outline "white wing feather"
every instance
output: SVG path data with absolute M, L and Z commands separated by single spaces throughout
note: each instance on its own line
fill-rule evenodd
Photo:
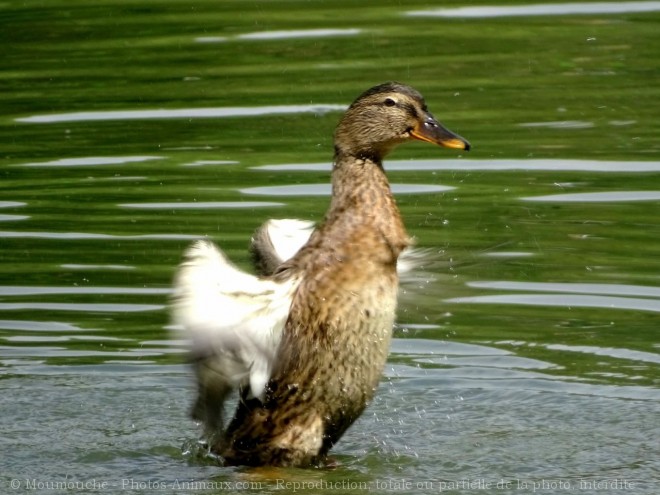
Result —
M 272 246 L 272 256 L 281 263 L 293 257 L 306 243 L 314 230 L 314 223 L 310 221 L 294 219 L 270 219 L 263 226 Z M 402 283 L 404 284 L 417 282 L 420 275 L 420 268 L 434 260 L 431 253 L 425 250 L 408 247 L 400 255 L 397 265 L 397 270 Z
M 174 323 L 182 327 L 185 334 L 191 341 L 193 355 L 202 358 L 212 358 L 214 367 L 231 387 L 249 385 L 253 396 L 262 399 L 275 361 L 284 325 L 288 316 L 294 292 L 299 280 L 293 279 L 281 282 L 258 278 L 242 271 L 232 264 L 213 243 L 206 241 L 196 241 L 185 253 L 185 259 L 176 275 L 173 310 Z
M 275 256 L 282 262 L 292 258 L 309 239 L 315 227 L 314 222 L 295 219 L 271 219 L 266 222 L 264 226 L 271 241 Z

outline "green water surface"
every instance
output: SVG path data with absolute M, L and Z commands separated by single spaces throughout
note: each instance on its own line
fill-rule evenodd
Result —
M 0 492 L 71 493 L 581 493 L 657 493 L 660 468 L 660 119 L 660 6 L 648 12 L 601 13 L 558 15 L 486 17 L 411 16 L 412 11 L 476 5 L 429 5 L 421 2 L 193 1 L 46 1 L 0 2 L 0 380 Z M 253 230 L 270 217 L 321 220 L 330 198 L 315 191 L 329 180 L 333 130 L 343 109 L 363 90 L 391 79 L 420 89 L 434 115 L 473 144 L 470 154 L 417 143 L 401 146 L 385 164 L 391 181 L 404 191 L 397 197 L 407 228 L 434 260 L 403 293 L 392 351 L 376 400 L 333 450 L 337 467 L 311 470 L 225 468 L 200 454 L 198 427 L 187 417 L 195 386 L 182 343 L 170 338 L 167 306 L 172 276 L 189 241 L 208 235 L 241 267 L 249 269 L 247 245 Z M 430 188 L 427 193 L 405 193 L 410 184 Z M 489 5 L 525 6 L 514 1 Z

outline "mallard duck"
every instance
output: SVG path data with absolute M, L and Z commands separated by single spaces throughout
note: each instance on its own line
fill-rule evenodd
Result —
M 397 302 L 397 261 L 410 242 L 381 162 L 395 146 L 414 139 L 461 150 L 470 150 L 468 141 L 444 128 L 429 112 L 421 94 L 407 85 L 391 82 L 368 89 L 352 103 L 337 126 L 334 137 L 335 150 L 332 177 L 332 198 L 324 222 L 313 230 L 310 224 L 302 246 L 293 253 L 278 254 L 268 261 L 267 276 L 254 276 L 240 270 L 210 241 L 197 241 L 186 251 L 175 280 L 173 307 L 174 321 L 189 337 L 199 392 L 192 416 L 204 423 L 212 452 L 222 457 L 227 465 L 308 466 L 322 464 L 328 453 L 374 397 L 388 353 Z M 233 389 L 240 389 L 240 398 L 232 420 L 224 427 L 223 404 Z

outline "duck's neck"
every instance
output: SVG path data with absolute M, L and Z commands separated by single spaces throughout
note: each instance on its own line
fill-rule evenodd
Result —
M 327 224 L 334 224 L 338 227 L 349 227 L 359 223 L 364 226 L 372 227 L 380 232 L 398 257 L 400 251 L 410 244 L 410 240 L 407 234 L 379 156 L 353 155 L 336 150 L 332 175 L 332 200 L 326 219 Z

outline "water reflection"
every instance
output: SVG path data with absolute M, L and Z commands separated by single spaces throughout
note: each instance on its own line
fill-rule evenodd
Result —
M 28 215 L 16 215 L 4 214 L 0 214 L 0 221 L 15 221 L 24 220 L 30 218 Z
M 50 123 L 73 122 L 131 120 L 164 119 L 195 119 L 262 116 L 267 115 L 294 114 L 303 113 L 324 114 L 329 112 L 346 110 L 346 105 L 326 104 L 311 104 L 309 105 L 289 105 L 250 107 L 227 107 L 141 110 L 76 112 L 58 114 L 38 115 L 14 119 L 18 122 L 29 123 Z
M 168 210 L 185 209 L 226 209 L 247 208 L 270 207 L 275 207 L 284 206 L 284 203 L 272 202 L 264 202 L 246 201 L 230 202 L 193 202 L 187 203 L 183 202 L 161 203 L 132 203 L 120 204 L 117 206 L 124 208 L 149 209 L 164 209 Z
M 481 304 L 529 305 L 569 307 L 586 307 L 633 310 L 656 312 L 660 312 L 660 289 L 655 287 L 621 284 L 567 283 L 550 283 L 503 281 L 476 281 L 467 283 L 468 287 L 493 290 L 519 291 L 522 293 L 512 294 L 482 295 L 451 298 L 445 302 Z M 547 292 L 551 294 L 529 294 L 524 292 Z
M 0 238 L 30 238 L 51 239 L 86 240 L 98 239 L 103 240 L 107 239 L 122 240 L 146 240 L 150 239 L 155 240 L 195 240 L 201 238 L 197 235 L 177 234 L 149 234 L 127 235 L 92 233 L 64 232 L 30 232 L 8 231 L 0 231 Z
M 391 352 L 394 356 L 401 355 L 411 358 L 412 362 L 423 364 L 433 364 L 450 366 L 490 367 L 508 369 L 543 369 L 558 368 L 556 365 L 533 359 L 520 357 L 506 350 L 474 344 L 470 344 L 447 341 L 439 341 L 415 338 L 417 339 L 392 339 Z
M 315 29 L 293 30 L 269 31 L 256 32 L 243 34 L 237 36 L 238 39 L 249 40 L 274 40 L 287 39 L 310 38 L 357 35 L 362 32 L 360 29 L 352 28 L 346 28 L 344 29 Z
M 489 368 L 498 368 L 508 370 L 515 370 L 534 369 L 538 370 L 555 369 L 562 368 L 551 363 L 544 362 L 539 360 L 512 355 L 510 356 L 481 356 L 477 357 L 473 356 L 467 357 L 441 357 L 420 359 L 415 361 L 422 363 L 427 363 L 438 364 L 448 366 L 460 366 Z
M 108 181 L 112 182 L 121 181 L 127 181 L 136 182 L 143 181 L 149 178 L 145 176 L 121 176 L 117 174 L 110 177 L 87 177 L 80 180 L 83 182 L 88 182 L 86 181 L 97 182 L 103 182 Z
M 232 165 L 237 164 L 240 162 L 231 160 L 196 160 L 196 161 L 188 163 L 183 164 L 183 166 L 190 167 L 196 167 L 212 165 Z
M 511 355 L 511 352 L 496 348 L 474 344 L 469 344 L 451 341 L 444 341 L 418 338 L 412 339 L 407 339 L 393 338 L 391 346 L 391 353 L 397 354 L 418 355 L 450 355 L 495 356 Z M 404 324 L 403 326 L 407 328 L 417 327 L 417 325 L 412 325 Z
M 561 194 L 530 197 L 523 197 L 522 200 L 529 201 L 558 202 L 566 203 L 601 202 L 619 202 L 642 201 L 656 201 L 660 200 L 660 191 L 614 191 L 610 192 L 595 192 L 583 193 Z
M 156 357 L 163 354 L 158 350 L 130 349 L 123 351 L 74 350 L 62 347 L 48 346 L 28 346 L 22 347 L 4 346 L 0 346 L 1 355 L 9 357 L 22 357 L 65 358 L 78 357 L 76 358 L 89 357 L 132 357 L 136 358 L 145 357 Z
M 428 393 L 434 390 L 456 390 L 463 394 L 469 390 L 491 391 L 496 389 L 500 395 L 507 390 L 517 394 L 524 390 L 528 391 L 630 399 L 660 400 L 660 391 L 646 387 L 625 385 L 596 384 L 580 382 L 569 376 L 539 372 L 533 370 L 562 370 L 562 366 L 547 362 L 518 356 L 507 350 L 479 345 L 421 339 L 392 339 L 390 363 L 385 370 L 388 377 L 406 381 L 406 388 L 417 384 Z M 581 352 L 654 363 L 660 361 L 660 355 L 644 352 L 583 346 L 567 346 L 556 344 L 546 344 L 545 349 L 558 351 Z M 522 346 L 526 342 L 509 342 L 503 341 L 496 344 Z M 635 379 L 625 374 L 622 378 Z
M 62 331 L 66 332 L 71 331 L 82 331 L 85 330 L 71 323 L 47 321 L 14 320 L 13 320 L 0 320 L 0 329 L 7 330 L 37 331 L 58 332 Z
M 69 270 L 88 270 L 92 271 L 107 270 L 134 270 L 138 268 L 136 266 L 126 265 L 100 264 L 63 264 L 59 267 Z
M 227 41 L 229 38 L 222 36 L 203 36 L 201 37 L 197 37 L 195 38 L 195 42 L 200 43 L 221 43 Z
M 660 11 L 660 2 L 654 1 L 640 2 L 602 2 L 524 5 L 516 6 L 483 6 L 475 7 L 443 8 L 406 12 L 407 16 L 438 17 L 458 17 L 481 18 L 512 16 L 566 15 L 575 14 L 612 14 L 619 13 Z
M 445 302 L 453 303 L 524 305 L 569 307 L 586 307 L 612 309 L 636 310 L 641 311 L 660 312 L 660 300 L 589 295 L 576 295 L 564 294 L 560 295 L 548 294 L 509 294 L 507 295 L 490 295 L 461 297 L 446 299 Z
M 0 296 L 13 296 L 36 295 L 59 294 L 102 294 L 159 295 L 170 294 L 172 290 L 164 288 L 115 287 L 74 286 L 65 286 L 61 287 L 53 286 L 0 286 Z
M 149 161 L 162 159 L 164 157 L 152 156 L 119 156 L 115 157 L 93 157 L 71 158 L 61 159 L 44 162 L 33 162 L 20 164 L 20 166 L 27 167 L 68 167 L 89 166 L 112 165 Z
M 11 336 L 3 337 L 4 341 L 11 342 L 36 343 L 53 342 L 61 342 L 82 341 L 86 342 L 93 341 L 125 342 L 130 342 L 130 339 L 126 339 L 122 338 L 105 336 L 79 335 L 63 335 L 55 336 L 33 335 L 19 335 L 17 336 Z
M 526 252 L 515 252 L 513 251 L 509 252 L 503 251 L 501 252 L 487 252 L 482 254 L 482 256 L 496 258 L 506 258 L 527 257 L 534 256 L 534 253 Z
M 221 36 L 202 36 L 194 38 L 196 43 L 222 43 L 233 40 L 277 40 L 332 37 L 339 36 L 350 36 L 360 34 L 362 30 L 354 28 L 335 29 L 327 28 L 325 29 L 282 30 L 274 31 L 261 31 L 241 34 L 233 37 Z
M 594 122 L 576 121 L 550 121 L 548 122 L 539 122 L 521 123 L 517 125 L 521 127 L 538 128 L 566 129 L 579 129 L 594 128 Z
M 21 302 L 19 303 L 0 303 L 0 311 L 29 310 L 63 311 L 82 312 L 101 312 L 120 313 L 158 311 L 166 309 L 164 305 L 142 304 L 84 303 L 54 303 L 32 302 Z
M 331 184 L 324 183 L 322 184 L 308 184 L 277 186 L 269 186 L 240 189 L 240 192 L 244 194 L 278 196 L 331 196 Z M 391 184 L 391 188 L 394 194 L 415 194 L 445 192 L 455 189 L 454 187 L 437 185 L 415 184 Z
M 553 350 L 584 353 L 621 359 L 660 364 L 660 354 L 619 348 L 604 348 L 592 346 L 572 346 L 561 344 L 544 344 L 543 346 L 549 350 Z
M 501 159 L 485 160 L 463 159 L 439 159 L 437 160 L 392 160 L 385 163 L 385 168 L 390 171 L 423 171 L 444 170 L 467 171 L 510 170 L 584 171 L 601 172 L 660 172 L 660 161 L 610 161 L 567 159 Z M 332 165 L 328 162 L 313 163 L 270 165 L 251 167 L 256 170 L 279 171 L 331 171 Z
M 553 283 L 531 282 L 501 281 L 476 281 L 466 284 L 471 287 L 478 288 L 509 290 L 517 290 L 570 293 L 603 294 L 627 296 L 655 297 L 660 298 L 660 288 L 647 286 L 619 284 L 570 283 Z

